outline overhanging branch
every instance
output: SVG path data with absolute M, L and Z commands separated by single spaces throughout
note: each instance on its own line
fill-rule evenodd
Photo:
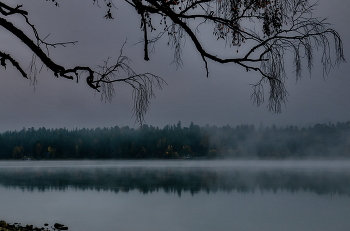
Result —
M 345 61 L 343 51 L 342 41 L 339 35 L 335 30 L 327 28 L 328 24 L 324 21 L 313 17 L 313 11 L 316 4 L 310 4 L 308 0 L 294 0 L 290 1 L 280 0 L 266 0 L 262 1 L 250 0 L 223 0 L 219 1 L 213 0 L 191 0 L 177 1 L 171 0 L 167 1 L 151 0 L 133 0 L 136 10 L 161 15 L 161 22 L 170 21 L 171 25 L 164 28 L 176 49 L 180 44 L 178 38 L 180 33 L 189 37 L 204 62 L 207 77 L 209 73 L 208 66 L 208 60 L 223 64 L 237 64 L 248 70 L 253 70 L 261 73 L 261 79 L 255 87 L 253 95 L 258 106 L 265 98 L 260 96 L 262 91 L 255 92 L 262 84 L 268 82 L 269 90 L 269 109 L 275 112 L 280 112 L 282 103 L 286 102 L 287 93 L 284 83 L 286 76 L 284 64 L 284 55 L 289 52 L 293 53 L 297 78 L 301 77 L 302 59 L 306 59 L 308 68 L 310 72 L 313 65 L 313 50 L 320 50 L 322 54 L 321 62 L 326 75 L 335 64 Z M 219 40 L 224 40 L 227 45 L 236 48 L 228 58 L 217 51 L 209 52 L 204 41 L 199 36 L 196 32 L 201 24 L 211 24 L 213 28 L 213 34 Z M 332 50 L 329 44 L 333 36 L 336 56 L 334 60 L 330 57 Z M 248 49 L 242 54 L 238 54 L 238 48 L 243 45 Z M 180 53 L 175 49 L 175 58 L 180 59 Z

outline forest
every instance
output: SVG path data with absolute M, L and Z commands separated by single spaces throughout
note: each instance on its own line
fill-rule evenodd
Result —
M 0 159 L 46 160 L 55 159 L 158 159 L 237 158 L 339 158 L 350 157 L 350 121 L 342 123 L 317 124 L 313 126 L 305 127 L 290 126 L 278 127 L 274 125 L 268 126 L 241 125 L 234 127 L 228 125 L 220 127 L 208 125 L 202 127 L 192 123 L 187 127 L 183 127 L 179 121 L 176 125 L 168 125 L 163 128 L 147 125 L 143 125 L 138 128 L 123 127 L 70 129 L 62 128 L 56 129 L 38 128 L 24 128 L 19 131 L 8 131 L 0 134 Z

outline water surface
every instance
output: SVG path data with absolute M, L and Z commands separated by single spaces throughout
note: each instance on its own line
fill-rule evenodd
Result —
M 69 226 L 69 230 L 193 230 L 248 230 L 268 231 L 273 230 L 347 230 L 350 225 L 350 161 L 247 161 L 241 160 L 231 161 L 211 161 L 177 160 L 175 161 L 37 161 L 15 162 L 8 161 L 0 162 L 0 218 L 11 222 L 32 223 L 40 227 L 46 222 L 51 224 L 59 222 Z

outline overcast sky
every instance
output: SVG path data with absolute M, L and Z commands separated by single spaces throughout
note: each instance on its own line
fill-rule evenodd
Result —
M 139 15 L 129 6 L 122 1 L 118 1 L 114 20 L 103 20 L 104 10 L 92 5 L 92 0 L 61 0 L 59 9 L 44 0 L 8 0 L 3 2 L 22 4 L 24 9 L 29 11 L 29 17 L 43 37 L 50 33 L 49 42 L 80 41 L 75 45 L 50 50 L 50 56 L 55 61 L 69 68 L 78 65 L 98 65 L 109 57 L 117 57 L 123 42 L 128 39 L 124 51 L 133 61 L 132 65 L 137 72 L 150 72 L 162 76 L 169 85 L 155 92 L 156 98 L 152 100 L 151 107 L 145 118 L 147 124 L 161 127 L 181 121 L 183 126 L 188 126 L 192 122 L 199 125 L 223 125 L 258 124 L 284 126 L 288 125 L 309 126 L 317 123 L 344 122 L 350 120 L 349 96 L 350 68 L 347 62 L 335 69 L 324 80 L 321 66 L 316 60 L 312 77 L 306 71 L 303 78 L 296 83 L 292 70 L 288 70 L 287 89 L 289 93 L 288 102 L 279 115 L 268 112 L 266 103 L 259 107 L 254 106 L 250 98 L 252 91 L 251 86 L 256 78 L 255 73 L 247 72 L 239 66 L 209 63 L 210 76 L 206 79 L 204 65 L 190 40 L 187 41 L 183 50 L 183 67 L 179 68 L 171 64 L 173 57 L 173 51 L 165 45 L 166 40 L 161 41 L 156 47 L 155 53 L 151 55 L 149 63 L 143 60 L 143 44 L 135 45 L 142 35 L 139 26 Z M 139 127 L 132 115 L 131 89 L 122 84 L 116 87 L 116 96 L 112 103 L 101 102 L 99 96 L 83 82 L 77 84 L 73 81 L 54 77 L 52 73 L 42 70 L 38 77 L 38 82 L 35 88 L 15 70 L 9 65 L 6 70 L 0 67 L 1 84 L 0 89 L 0 132 L 33 127 L 57 128 L 62 127 L 69 128 L 126 126 Z M 349 58 L 350 48 L 349 14 L 350 2 L 345 0 L 320 0 L 316 14 L 325 17 L 340 34 L 344 42 L 345 58 Z M 27 68 L 31 57 L 29 50 L 14 37 L 0 27 L 0 51 L 11 53 Z M 22 19 L 16 17 L 11 17 L 11 22 L 27 31 Z

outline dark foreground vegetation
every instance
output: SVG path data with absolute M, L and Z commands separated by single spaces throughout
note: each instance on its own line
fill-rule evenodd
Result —
M 5 222 L 6 221 L 1 220 L 0 223 L 0 231 L 33 231 L 52 230 L 58 230 L 56 231 L 64 230 L 68 230 L 68 227 L 64 226 L 63 224 L 55 223 L 54 226 L 49 226 L 49 224 L 44 224 L 44 227 L 40 228 L 36 227 L 32 225 L 22 225 L 19 223 L 13 223 L 13 224 Z
M 162 128 L 144 125 L 137 129 L 116 126 L 111 128 L 79 129 L 70 130 L 62 128 L 58 129 L 34 128 L 24 129 L 17 131 L 10 131 L 0 134 L 0 159 L 101 159 L 166 158 L 230 158 L 234 157 L 257 158 L 292 158 L 315 157 L 350 157 L 350 122 L 331 124 L 318 124 L 313 126 L 300 128 L 295 126 L 279 127 L 273 126 L 269 127 L 248 125 L 242 125 L 234 127 L 228 126 L 218 127 L 209 125 L 202 127 L 191 123 L 189 127 L 182 127 L 180 122 L 176 125 L 168 125 Z

